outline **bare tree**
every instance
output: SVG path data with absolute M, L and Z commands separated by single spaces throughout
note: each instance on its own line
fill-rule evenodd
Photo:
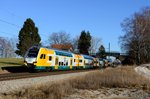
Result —
M 6 39 L 1 37 L 0 39 L 1 51 L 1 57 L 9 57 L 10 53 L 10 48 L 11 50 L 10 46 L 11 48 L 10 42 L 6 40 Z
M 126 50 L 129 54 L 131 58 L 135 61 L 136 64 L 146 63 L 150 62 L 150 38 L 149 40 L 150 36 L 150 8 L 145 8 L 140 12 L 136 13 L 130 18 L 125 19 L 123 23 L 122 24 L 123 31 L 125 32 L 125 35 L 124 35 L 120 37 L 121 45 L 122 49 Z
M 16 55 L 15 53 L 15 49 L 16 45 L 15 47 L 16 44 L 13 39 L 8 40 L 10 39 L 6 38 L 8 39 L 1 37 L 0 38 L 0 57 L 8 58 L 9 57 L 15 57 Z
M 50 45 L 55 44 L 64 44 L 71 43 L 71 39 L 69 34 L 65 32 L 56 32 L 52 33 L 49 37 L 48 42 L 49 40 Z
M 17 38 L 10 38 L 9 43 L 10 41 L 11 51 L 11 57 L 16 57 L 17 55 L 15 52 L 17 49 L 16 45 L 18 41 Z
M 100 38 L 94 37 L 92 37 L 91 41 L 91 45 L 90 50 L 89 48 L 90 53 L 96 53 L 97 52 L 99 47 L 101 44 L 102 43 Z
M 5 43 L 6 40 L 2 37 L 0 37 L 0 56 L 3 57 L 4 57 L 5 49 L 6 41 Z
M 77 50 L 78 48 L 78 44 L 79 36 L 75 36 L 77 37 L 73 38 L 72 43 L 74 49 Z

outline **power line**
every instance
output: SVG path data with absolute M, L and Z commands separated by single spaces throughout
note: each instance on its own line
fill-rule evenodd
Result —
M 0 23 L 1 22 L 14 26 L 18 28 L 21 28 L 21 26 L 15 24 L 4 20 L 2 19 L 0 19 Z
M 1 22 L 14 26 L 18 28 L 22 28 L 22 27 L 13 23 L 6 21 L 2 19 L 0 19 L 0 23 Z M 47 37 L 48 36 L 42 33 L 39 33 L 42 35 Z M 4 32 L 3 31 L 3 33 L 4 33 Z
M 2 33 L 6 35 L 4 36 L 8 35 L 15 36 L 19 34 L 13 34 L 8 32 L 0 31 L 0 33 Z
M 22 28 L 21 26 L 18 26 L 18 25 L 9 22 L 4 20 L 0 19 L 0 22 L 2 22 L 17 27 L 17 28 Z M 42 35 L 47 37 L 47 35 L 45 35 L 46 34 L 40 33 Z M 3 33 L 6 33 L 6 32 L 3 32 Z M 10 34 L 9 32 L 8 34 Z M 2 32 L 2 31 L 1 32 Z
M 22 19 L 25 19 L 23 17 L 16 14 L 11 11 L 8 10 L 3 8 L 0 8 L 3 12 L 7 13 L 12 16 Z M 21 26 L 19 26 L 10 22 L 5 21 L 1 19 L 0 20 L 0 21 L 14 26 L 18 28 L 21 28 Z M 41 36 L 45 36 L 48 37 L 46 36 L 48 35 L 41 33 L 40 32 Z
M 23 17 L 16 14 L 15 13 L 3 8 L 0 8 L 2 11 L 14 17 L 20 18 L 21 19 L 25 19 Z
M 10 14 L 10 15 L 18 18 L 23 19 L 23 17 L 19 16 L 12 12 L 2 8 L 0 8 L 2 11 L 3 9 L 3 12 Z M 22 28 L 22 27 L 13 23 L 6 21 L 2 19 L 0 19 L 0 23 L 1 22 L 14 26 L 18 28 Z M 42 35 L 41 36 L 47 37 L 47 35 L 42 33 L 38 33 Z M 5 33 L 13 35 L 13 34 L 5 32 L 0 31 L 3 33 Z

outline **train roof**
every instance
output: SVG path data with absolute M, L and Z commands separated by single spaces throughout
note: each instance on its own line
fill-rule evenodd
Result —
M 66 56 L 70 57 L 74 57 L 73 56 L 74 53 L 65 51 L 63 50 L 56 49 L 52 48 L 42 47 L 37 47 L 40 48 L 44 48 L 48 49 L 53 50 L 55 51 L 56 55 Z M 82 55 L 85 59 L 88 59 L 93 60 L 94 57 L 88 55 L 80 54 L 78 55 Z M 35 46 L 34 45 L 34 47 L 35 47 Z
M 58 50 L 54 50 L 56 54 L 56 55 L 60 55 L 64 56 L 73 57 L 72 54 L 74 53 L 64 51 Z
M 49 50 L 54 50 L 57 56 L 58 55 L 70 57 L 73 57 L 72 53 L 73 54 L 72 52 L 69 52 L 62 50 L 52 48 L 42 47 L 41 48 L 51 49 Z
M 80 54 L 86 59 L 94 60 L 93 59 L 94 57 L 88 55 Z

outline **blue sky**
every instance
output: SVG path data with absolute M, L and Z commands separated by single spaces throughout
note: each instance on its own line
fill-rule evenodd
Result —
M 110 42 L 112 51 L 121 51 L 118 43 L 118 37 L 123 34 L 120 24 L 126 17 L 130 17 L 133 13 L 138 11 L 142 8 L 146 6 L 150 6 L 150 1 L 148 0 L 1 0 L 0 3 L 0 36 L 5 37 L 11 38 L 13 37 L 17 38 L 18 36 L 19 31 L 21 28 L 24 22 L 27 18 L 32 18 L 36 25 L 39 29 L 39 32 L 42 39 L 42 42 L 45 42 L 48 38 L 48 37 L 51 33 L 56 32 L 64 31 L 70 34 L 72 38 L 80 34 L 82 30 L 90 31 L 91 35 L 95 37 L 101 38 L 106 50 L 108 50 L 108 43 Z M 1 21 L 6 21 L 9 23 L 3 22 Z

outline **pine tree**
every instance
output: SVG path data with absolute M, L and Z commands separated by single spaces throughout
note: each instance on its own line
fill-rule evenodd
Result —
M 88 30 L 86 34 L 87 40 L 87 44 L 88 50 L 90 48 L 91 44 L 91 40 L 92 38 L 89 31 Z
M 91 36 L 89 30 L 87 33 L 84 31 L 82 31 L 78 42 L 78 46 L 79 52 L 83 54 L 88 54 L 86 55 L 90 54 L 88 52 L 89 47 L 90 49 L 91 43 Z
M 17 43 L 17 46 L 18 50 L 16 50 L 16 54 L 21 55 L 19 56 L 24 56 L 26 52 L 31 46 L 35 45 L 39 45 L 41 40 L 40 36 L 38 32 L 38 29 L 35 25 L 35 24 L 31 18 L 28 18 L 24 23 L 24 24 L 20 31 L 19 32 L 18 39 L 19 37 L 19 43 Z
M 104 59 L 102 58 L 106 58 L 105 49 L 103 45 L 101 45 L 98 52 L 98 57 Z

